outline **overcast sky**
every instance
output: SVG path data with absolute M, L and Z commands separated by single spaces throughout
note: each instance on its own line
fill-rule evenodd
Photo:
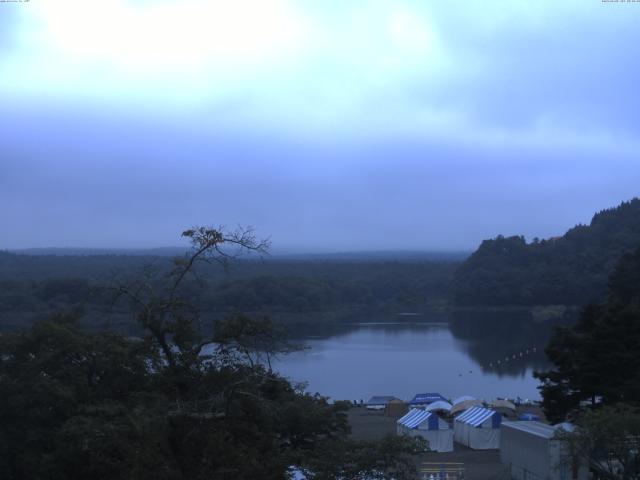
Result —
M 588 223 L 594 212 L 640 194 L 640 3 L 614 3 L 597 0 L 513 1 L 254 0 L 120 0 L 98 1 L 32 0 L 26 3 L 0 3 L 0 248 L 43 247 L 134 247 L 178 245 L 181 230 L 196 224 L 253 225 L 261 236 L 271 236 L 275 248 L 295 247 L 303 250 L 468 249 L 495 235 L 556 236 L 577 223 Z

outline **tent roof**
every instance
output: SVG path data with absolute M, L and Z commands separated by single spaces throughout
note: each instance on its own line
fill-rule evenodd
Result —
M 450 413 L 454 414 L 455 413 L 463 411 L 473 406 L 482 406 L 482 402 L 478 400 L 472 399 L 470 400 L 465 400 L 457 403 L 453 405 L 453 406 Z
M 372 396 L 366 404 L 369 405 L 385 405 L 389 403 L 390 401 L 394 400 L 398 400 L 396 397 L 392 396 Z
M 434 424 L 438 425 L 438 420 L 434 413 L 419 409 L 412 409 L 404 416 L 397 420 L 397 423 L 411 429 L 415 428 L 426 421 L 429 421 L 431 416 L 435 417 L 436 423 Z
M 414 405 L 417 404 L 429 404 L 439 400 L 447 401 L 441 394 L 437 393 L 418 393 L 414 397 L 409 403 Z
M 455 421 L 465 423 L 470 425 L 476 427 L 484 423 L 487 419 L 491 418 L 495 415 L 499 415 L 499 413 L 495 411 L 476 406 L 470 408 L 456 418 Z
M 492 402 L 491 406 L 494 408 L 503 408 L 510 409 L 515 411 L 516 409 L 516 405 L 511 402 L 507 400 L 501 399 L 497 399 Z
M 448 412 L 451 411 L 452 406 L 449 402 L 441 400 L 438 400 L 432 403 L 431 403 L 427 406 L 425 410 L 428 411 L 443 410 Z
M 477 400 L 475 397 L 468 395 L 463 395 L 454 399 L 453 402 L 452 402 L 454 406 L 462 402 L 472 400 L 476 401 Z

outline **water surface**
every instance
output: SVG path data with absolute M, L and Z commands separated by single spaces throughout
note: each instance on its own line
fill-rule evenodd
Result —
M 418 392 L 438 392 L 449 398 L 467 394 L 486 399 L 497 397 L 539 399 L 538 381 L 533 378 L 533 371 L 549 368 L 543 350 L 555 322 L 535 322 L 527 315 L 485 313 L 481 315 L 455 315 L 436 321 L 424 318 L 420 321 L 364 321 L 341 325 L 325 326 L 319 330 L 295 331 L 291 336 L 310 347 L 305 351 L 292 354 L 279 360 L 275 368 L 294 381 L 308 381 L 308 391 L 317 392 L 335 399 L 365 400 L 374 395 L 394 395 L 403 399 L 409 399 Z

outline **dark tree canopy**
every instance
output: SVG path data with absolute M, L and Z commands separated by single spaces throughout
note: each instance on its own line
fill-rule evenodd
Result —
M 640 478 L 640 410 L 623 404 L 612 406 L 606 406 L 598 409 L 583 412 L 577 420 L 578 424 L 576 429 L 570 432 L 560 431 L 557 436 L 567 442 L 566 447 L 572 461 L 586 463 L 594 474 L 594 478 L 602 480 L 635 480 Z
M 84 334 L 68 318 L 55 318 L 21 334 L 3 335 L 1 344 L 0 381 L 0 478 L 7 479 L 71 478 L 185 478 L 281 478 L 292 461 L 309 458 L 318 443 L 344 440 L 347 430 L 342 404 L 330 405 L 322 398 L 299 391 L 282 378 L 260 365 L 223 361 L 215 355 L 208 362 L 196 361 L 177 370 L 165 363 L 152 341 L 131 340 L 115 334 Z
M 558 329 L 546 349 L 549 358 L 555 366 L 554 370 L 536 374 L 542 381 L 541 391 L 546 415 L 552 420 L 563 420 L 567 414 L 579 408 L 581 402 L 602 403 L 607 406 L 622 402 L 640 406 L 640 289 L 640 248 L 633 253 L 623 256 L 610 278 L 608 299 L 604 304 L 587 306 L 583 311 L 577 324 L 573 327 Z
M 569 230 L 564 236 L 527 243 L 522 236 L 507 237 L 499 236 L 495 239 L 483 241 L 478 249 L 457 270 L 452 283 L 452 296 L 457 305 L 548 305 L 552 304 L 579 305 L 602 301 L 606 295 L 607 279 L 621 256 L 634 250 L 640 243 L 640 199 L 635 198 L 616 207 L 596 213 L 589 226 L 579 225 Z
M 324 321 L 336 321 L 364 315 L 382 315 L 404 311 L 419 311 L 446 303 L 449 284 L 457 264 L 450 260 L 438 262 L 410 258 L 403 261 L 376 259 L 364 261 L 351 258 L 340 260 L 297 259 L 253 256 L 233 261 L 226 271 L 217 263 L 198 262 L 193 276 L 188 276 L 181 284 L 181 298 L 199 311 L 203 331 L 210 333 L 213 320 L 238 312 L 259 316 L 266 315 L 280 322 L 314 324 Z M 52 311 L 60 311 L 81 306 L 85 313 L 81 320 L 82 324 L 93 329 L 103 328 L 107 320 L 109 328 L 137 335 L 138 331 L 132 320 L 130 304 L 121 302 L 112 308 L 112 292 L 107 288 L 116 272 L 122 282 L 144 279 L 159 292 L 168 286 L 158 272 L 170 272 L 175 266 L 170 257 L 162 256 L 106 255 L 67 256 L 0 254 L 0 323 L 4 329 L 28 326 L 37 320 L 46 318 Z
M 183 234 L 193 240 L 193 249 L 185 258 L 177 259 L 172 270 L 148 270 L 148 275 L 119 283 L 112 291 L 130 302 L 143 332 L 142 338 L 131 338 L 115 333 L 86 333 L 77 326 L 78 314 L 58 315 L 23 332 L 0 334 L 0 478 L 8 480 L 72 479 L 262 479 L 285 480 L 292 465 L 311 472 L 318 479 L 342 477 L 346 480 L 393 474 L 399 480 L 413 477 L 415 470 L 410 455 L 424 446 L 409 440 L 386 439 L 384 444 L 363 444 L 349 439 L 345 411 L 347 405 L 310 394 L 271 370 L 268 359 L 291 350 L 268 319 L 255 320 L 242 315 L 226 318 L 217 325 L 215 338 L 207 338 L 198 330 L 199 311 L 188 302 L 184 286 L 199 261 L 227 262 L 232 254 L 225 247 L 259 250 L 265 246 L 245 230 L 229 233 L 223 230 L 194 228 Z

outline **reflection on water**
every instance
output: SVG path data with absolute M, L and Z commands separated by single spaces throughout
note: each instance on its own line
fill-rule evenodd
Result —
M 364 400 L 373 395 L 394 395 L 408 400 L 417 392 L 439 392 L 449 398 L 467 394 L 486 399 L 504 397 L 538 398 L 537 381 L 532 377 L 533 371 L 548 368 L 543 350 L 554 326 L 560 322 L 535 322 L 527 312 L 477 312 L 459 312 L 445 316 L 430 315 L 421 321 L 393 322 L 386 318 L 376 322 L 369 319 L 356 323 L 299 328 L 291 331 L 292 340 L 305 343 L 310 348 L 279 360 L 276 368 L 294 381 L 308 381 L 308 390 L 339 399 Z

